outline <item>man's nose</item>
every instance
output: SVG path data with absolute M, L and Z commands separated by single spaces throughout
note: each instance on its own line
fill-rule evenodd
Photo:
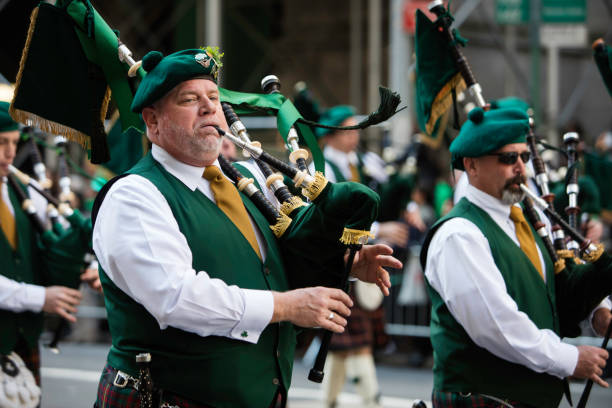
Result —
M 211 101 L 208 97 L 204 97 L 201 99 L 200 110 L 200 114 L 205 114 L 214 112 L 216 108 L 216 106 L 212 100 Z
M 519 156 L 516 163 L 515 164 L 514 170 L 515 174 L 525 174 L 526 168 L 526 163 L 524 163 L 520 156 Z

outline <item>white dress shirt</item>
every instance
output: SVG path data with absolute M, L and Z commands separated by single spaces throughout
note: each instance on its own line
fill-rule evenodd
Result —
M 150 181 L 139 175 L 130 175 L 119 180 L 110 188 L 99 211 L 93 234 L 93 247 L 102 268 L 115 285 L 143 306 L 157 321 L 161 329 L 171 326 L 203 336 L 217 335 L 255 343 L 271 319 L 274 307 L 271 291 L 246 289 L 228 285 L 220 279 L 213 279 L 204 271 L 197 271 L 192 268 L 192 254 L 185 236 L 180 232 L 179 227 L 165 198 Z M 152 147 L 152 155 L 163 167 L 193 191 L 197 189 L 210 199 L 215 201 L 209 182 L 202 177 L 204 168 L 191 166 L 178 161 L 155 143 Z M 252 219 L 263 260 L 266 253 L 265 241 Z M 245 331 L 248 335 L 241 337 Z
M 442 225 L 434 235 L 428 251 L 425 275 L 431 285 L 441 296 L 453 316 L 462 326 L 475 343 L 501 358 L 527 367 L 537 372 L 545 372 L 560 378 L 567 377 L 573 373 L 578 361 L 578 351 L 576 347 L 562 342 L 558 335 L 548 329 L 539 329 L 524 312 L 519 311 L 516 303 L 507 292 L 504 280 L 495 263 L 486 237 L 473 223 L 463 218 L 453 218 Z M 510 206 L 468 184 L 465 190 L 465 198 L 487 212 L 500 228 L 519 246 L 513 222 L 509 218 Z M 539 259 L 543 266 L 542 255 L 538 248 Z
M 41 312 L 45 298 L 45 288 L 41 286 L 19 282 L 0 275 L 0 308 L 14 312 L 22 312 L 26 311 Z M 46 221 L 46 215 L 45 211 L 47 204 L 46 200 L 32 188 L 28 188 L 28 192 L 37 210 L 38 215 L 41 219 Z M 6 178 L 4 178 L 1 186 L 0 193 L 4 202 L 7 206 L 10 212 L 14 215 L 14 209 L 10 200 Z

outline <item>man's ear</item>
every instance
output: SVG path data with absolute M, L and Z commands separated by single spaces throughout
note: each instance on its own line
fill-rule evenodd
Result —
M 476 167 L 477 167 L 475 158 L 463 157 L 463 165 L 468 175 L 473 175 L 476 171 Z
M 148 135 L 157 135 L 158 131 L 158 119 L 159 121 L 158 112 L 154 108 L 150 107 L 145 107 L 142 111 L 142 117 L 145 124 L 147 128 Z

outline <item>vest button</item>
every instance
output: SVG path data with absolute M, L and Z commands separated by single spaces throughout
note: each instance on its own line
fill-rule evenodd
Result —
M 280 382 L 278 378 L 274 378 L 272 381 L 273 384 L 275 385 L 279 385 Z
M 266 275 L 270 275 L 271 273 L 270 269 L 268 267 L 264 267 L 264 274 Z

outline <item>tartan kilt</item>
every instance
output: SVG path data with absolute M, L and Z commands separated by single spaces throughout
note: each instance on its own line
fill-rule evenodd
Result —
M 347 320 L 347 325 L 343 333 L 333 333 L 329 347 L 329 351 L 344 351 L 369 346 L 373 349 L 378 349 L 383 347 L 388 343 L 389 339 L 385 331 L 385 314 L 382 306 L 375 310 L 371 311 L 367 311 L 359 306 L 352 291 L 350 295 L 354 305 L 351 309 L 351 314 Z
M 97 393 L 97 399 L 93 408 L 140 408 L 140 396 L 136 389 L 129 387 L 120 387 L 113 384 L 117 370 L 107 364 L 104 368 L 101 376 Z M 176 395 L 164 392 L 161 405 L 165 404 L 171 407 L 176 406 L 180 408 L 213 408 L 208 406 L 200 404 Z
M 503 408 L 508 407 L 499 402 L 491 399 L 481 394 L 471 394 L 465 395 L 455 392 L 445 392 L 433 390 L 432 395 L 432 408 Z M 534 408 L 534 407 L 514 401 L 504 400 L 505 403 L 515 408 Z
M 97 399 L 93 408 L 140 408 L 140 397 L 138 391 L 131 387 L 120 387 L 113 384 L 117 370 L 107 364 L 104 368 L 101 376 L 97 393 Z M 163 408 L 167 407 L 172 408 L 176 407 L 181 408 L 214 408 L 193 401 L 171 393 L 163 391 L 160 406 Z M 284 408 L 286 404 L 286 393 L 279 392 L 271 404 L 269 408 Z
M 24 339 L 20 337 L 20 338 L 15 347 L 14 352 L 19 355 L 24 362 L 25 366 L 31 371 L 35 379 L 36 383 L 39 387 L 41 386 L 40 367 L 40 352 L 38 346 L 30 347 Z

